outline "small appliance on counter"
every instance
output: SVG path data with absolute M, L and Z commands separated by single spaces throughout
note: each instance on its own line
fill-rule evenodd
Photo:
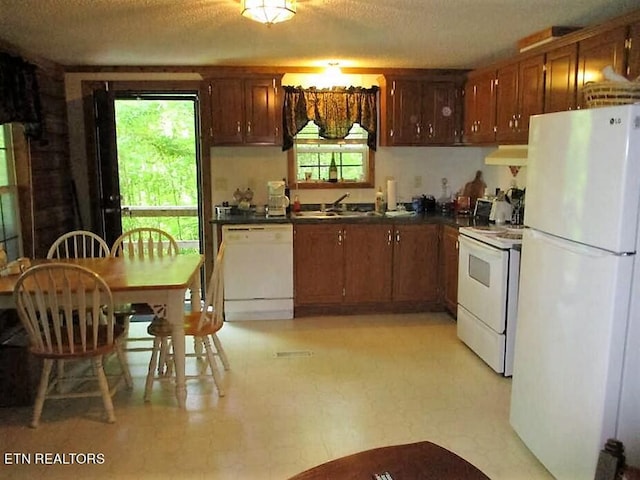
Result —
M 267 216 L 286 216 L 287 207 L 289 206 L 290 200 L 285 193 L 286 183 L 283 179 L 276 181 L 269 181 L 267 185 L 268 191 L 268 209 Z
M 476 201 L 473 213 L 474 218 L 488 223 L 493 205 L 493 201 L 489 199 L 485 198 L 478 198 Z
M 414 196 L 412 199 L 412 203 L 413 211 L 420 213 L 430 213 L 435 212 L 436 208 L 436 201 L 434 196 L 430 195 L 424 195 L 419 196 Z
M 493 221 L 497 224 L 503 224 L 508 221 L 511 222 L 512 210 L 512 206 L 509 202 L 505 195 L 505 191 L 500 191 L 494 200 L 492 206 L 489 218 L 489 221 Z
M 506 197 L 511 204 L 512 208 L 511 223 L 515 225 L 522 225 L 523 221 L 524 214 L 525 198 L 525 190 L 514 187 L 507 191 Z

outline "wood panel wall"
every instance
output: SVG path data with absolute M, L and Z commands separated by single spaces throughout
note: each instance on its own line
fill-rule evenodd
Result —
M 16 50 L 9 45 L 0 44 L 0 51 L 19 56 L 37 66 L 37 77 L 40 93 L 43 123 L 41 137 L 37 139 L 25 138 L 20 125 L 16 125 L 13 136 L 16 159 L 16 172 L 19 190 L 20 213 L 22 226 L 24 255 L 31 257 L 44 257 L 53 241 L 60 235 L 76 228 L 76 212 L 70 162 L 68 126 L 64 82 L 64 72 L 62 67 L 45 59 L 35 57 Z

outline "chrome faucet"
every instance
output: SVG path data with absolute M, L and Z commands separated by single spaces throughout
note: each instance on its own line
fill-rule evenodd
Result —
M 332 203 L 330 209 L 335 209 L 339 208 L 339 204 L 346 198 L 350 196 L 350 192 L 347 192 Z

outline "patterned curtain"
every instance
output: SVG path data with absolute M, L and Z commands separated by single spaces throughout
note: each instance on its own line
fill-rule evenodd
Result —
M 329 139 L 340 139 L 345 138 L 355 122 L 368 132 L 367 144 L 371 149 L 376 150 L 377 136 L 377 97 L 378 87 L 366 88 L 356 87 L 324 89 L 319 90 L 315 88 L 304 89 L 300 87 L 284 86 L 283 123 L 283 151 L 292 148 L 295 136 L 309 121 L 313 121 L 318 127 L 320 136 Z
M 4 53 L 0 53 L 0 124 L 18 122 L 25 124 L 25 132 L 27 136 L 38 137 L 41 131 L 41 108 L 36 73 L 36 66 L 29 63 L 18 57 L 14 57 Z

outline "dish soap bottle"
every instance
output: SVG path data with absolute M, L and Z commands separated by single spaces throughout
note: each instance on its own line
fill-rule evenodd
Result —
M 338 178 L 338 174 L 337 167 L 335 160 L 335 155 L 336 154 L 332 153 L 331 161 L 329 169 L 329 177 L 328 181 L 333 183 L 337 182 Z
M 298 196 L 295 196 L 295 197 L 293 205 L 293 212 L 296 213 L 297 213 L 301 211 L 301 204 Z
M 384 195 L 382 191 L 382 187 L 379 187 L 378 191 L 376 192 L 375 201 L 375 212 L 379 214 L 385 213 L 383 212 L 384 204 Z

